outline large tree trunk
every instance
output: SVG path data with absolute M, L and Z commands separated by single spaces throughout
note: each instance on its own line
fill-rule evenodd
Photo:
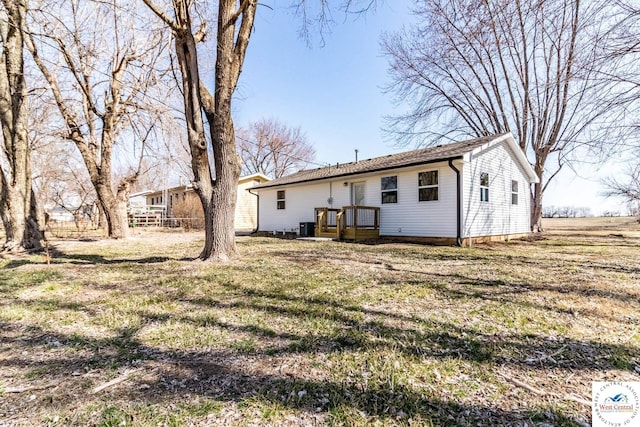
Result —
M 531 231 L 536 232 L 543 232 L 544 230 L 542 224 L 543 207 L 542 203 L 543 197 L 548 181 L 556 175 L 559 170 L 548 178 L 546 182 L 544 177 L 545 167 L 549 155 L 550 147 L 544 145 L 542 148 L 536 151 L 535 156 L 536 161 L 533 167 L 535 173 L 538 178 L 538 183 L 535 183 L 531 195 L 531 204 L 530 221 Z
M 23 247 L 30 250 L 42 250 L 42 242 L 45 238 L 42 224 L 44 224 L 44 214 L 38 205 L 36 196 L 32 188 L 31 187 L 30 205 L 29 213 L 25 227 L 23 243 Z M 31 181 L 28 186 L 32 187 Z
M 130 189 L 137 179 L 137 173 L 136 175 L 122 180 L 118 187 L 116 195 L 116 220 L 121 231 L 121 235 L 125 238 L 129 236 L 129 226 L 127 206 L 130 193 Z
M 175 47 L 181 74 L 186 123 L 194 176 L 193 186 L 202 203 L 205 217 L 205 245 L 200 255 L 201 260 L 227 260 L 237 256 L 234 223 L 238 180 L 241 168 L 241 162 L 236 150 L 234 127 L 231 112 L 231 103 L 241 70 L 254 21 L 257 0 L 219 0 L 218 5 L 215 76 L 215 89 L 212 95 L 200 81 L 196 44 L 205 35 L 200 31 L 193 35 L 188 1 L 182 0 L 173 0 L 175 19 L 170 18 L 150 0 L 143 0 L 158 16 L 169 25 L 175 37 Z M 213 151 L 215 180 L 211 171 L 204 128 L 203 110 L 207 116 Z
M 104 213 L 104 217 L 106 224 L 108 236 L 115 239 L 128 238 L 128 226 L 126 204 L 126 199 L 123 205 L 121 198 L 122 197 L 114 196 L 110 187 L 103 184 L 95 183 L 94 184 L 101 212 Z
M 97 200 L 96 200 L 95 204 L 97 208 L 97 217 L 94 222 L 97 228 L 102 230 L 107 233 L 107 228 L 106 213 L 105 215 L 104 209 L 101 203 Z
M 32 190 L 25 188 L 31 186 L 30 179 L 27 184 L 10 186 L 3 203 L 5 212 L 2 216 L 6 237 L 3 247 L 4 251 L 12 252 L 29 251 L 38 251 L 42 249 L 42 245 L 43 235 L 38 218 L 37 206 Z
M 539 183 L 534 184 L 534 189 L 532 195 L 531 218 L 531 230 L 534 232 L 540 232 L 544 231 L 542 224 L 542 216 L 543 208 L 542 204 L 543 190 L 543 185 L 540 181 Z
M 206 237 L 211 240 L 211 246 L 206 245 L 200 256 L 203 259 L 225 260 L 238 256 L 235 241 L 235 211 L 237 200 L 237 187 L 241 169 L 241 160 L 236 150 L 235 133 L 231 110 L 232 97 L 240 75 L 253 24 L 257 0 L 240 1 L 240 9 L 236 9 L 236 0 L 220 0 L 218 10 L 216 62 L 215 69 L 215 91 L 213 97 L 204 87 L 200 88 L 201 103 L 209 122 L 214 157 L 215 179 L 211 200 L 212 227 L 211 236 Z
M 212 141 L 218 140 L 219 149 L 214 150 L 216 168 L 217 172 L 212 194 L 209 204 L 209 209 L 211 217 L 211 229 L 206 231 L 205 246 L 200 256 L 201 259 L 211 259 L 224 261 L 237 256 L 237 250 L 235 242 L 235 212 L 237 200 L 237 190 L 241 167 L 241 163 L 236 152 L 233 124 L 230 120 L 219 119 L 218 127 L 214 124 L 212 134 Z
M 23 48 L 24 44 L 24 22 L 26 11 L 26 2 L 2 0 L 7 13 L 8 22 L 0 23 L 1 38 L 3 42 L 0 63 L 0 114 L 4 143 L 4 149 L 7 159 L 6 170 L 0 165 L 1 182 L 0 199 L 2 220 L 5 229 L 6 239 L 3 249 L 7 251 L 38 250 L 42 248 L 41 241 L 43 237 L 38 222 L 32 188 L 27 124 L 28 116 L 27 89 L 24 74 Z

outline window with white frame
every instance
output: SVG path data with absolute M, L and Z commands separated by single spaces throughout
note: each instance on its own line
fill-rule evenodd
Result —
M 483 171 L 480 175 L 480 198 L 481 202 L 489 202 L 489 174 Z
M 514 205 L 518 205 L 518 181 L 512 179 L 511 184 L 511 204 Z
M 277 193 L 277 209 L 280 210 L 286 209 L 285 208 L 285 190 L 278 190 Z
M 397 176 L 388 176 L 381 178 L 381 192 L 382 196 L 381 203 L 386 204 L 397 203 Z
M 418 175 L 418 185 L 419 201 L 438 201 L 438 173 L 437 169 L 432 171 L 420 172 Z

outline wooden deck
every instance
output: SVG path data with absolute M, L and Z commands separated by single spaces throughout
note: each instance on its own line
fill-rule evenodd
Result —
M 335 208 L 321 207 L 315 208 L 315 216 L 316 220 L 315 229 L 315 237 L 326 237 L 340 240 L 344 239 L 357 241 L 375 239 L 379 238 L 380 210 L 378 207 L 363 206 L 346 206 L 339 209 Z

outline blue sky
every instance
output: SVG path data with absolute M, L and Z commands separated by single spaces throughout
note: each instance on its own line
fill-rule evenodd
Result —
M 380 129 L 383 125 L 383 115 L 393 113 L 391 97 L 382 93 L 382 87 L 387 81 L 387 63 L 381 52 L 379 41 L 381 32 L 397 30 L 409 19 L 409 1 L 396 0 L 379 6 L 376 11 L 362 16 L 346 16 L 339 12 L 333 14 L 335 22 L 330 33 L 324 35 L 325 43 L 322 47 L 317 32 L 312 34 L 313 39 L 310 45 L 298 37 L 300 22 L 288 8 L 289 2 L 279 0 L 273 10 L 263 7 L 258 10 L 255 27 L 240 81 L 235 111 L 236 122 L 240 124 L 263 117 L 275 117 L 291 126 L 300 126 L 316 149 L 318 163 L 352 162 L 355 148 L 360 149 L 360 159 L 388 154 L 394 149 L 392 141 L 384 143 Z
M 396 146 L 394 142 L 385 138 L 381 130 L 384 125 L 384 116 L 393 114 L 397 107 L 392 102 L 392 95 L 383 93 L 383 87 L 388 83 L 387 62 L 380 48 L 381 33 L 397 31 L 411 22 L 410 0 L 385 1 L 374 11 L 362 16 L 346 16 L 339 12 L 334 13 L 334 24 L 324 38 L 323 47 L 317 33 L 311 32 L 313 39 L 309 45 L 298 37 L 300 21 L 289 7 L 291 3 L 286 0 L 279 0 L 270 5 L 274 8 L 259 7 L 251 40 L 240 80 L 234 107 L 236 127 L 261 118 L 273 117 L 290 126 L 300 126 L 316 150 L 316 163 L 322 164 L 354 161 L 354 149 L 358 149 L 360 159 L 385 155 L 414 148 Z M 577 174 L 568 168 L 549 187 L 544 199 L 544 204 L 583 206 L 591 207 L 593 213 L 624 209 L 618 201 L 602 198 L 600 180 L 605 176 L 617 173 L 624 161 L 618 160 L 598 168 L 596 174 L 593 167 L 577 167 Z

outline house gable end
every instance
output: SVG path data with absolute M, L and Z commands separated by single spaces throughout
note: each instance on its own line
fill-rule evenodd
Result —
M 468 161 L 469 156 L 476 156 L 485 151 L 489 148 L 498 144 L 504 144 L 510 153 L 515 162 L 519 165 L 523 172 L 527 177 L 530 183 L 536 183 L 540 181 L 536 174 L 523 151 L 522 151 L 511 133 L 506 134 L 502 135 L 487 143 L 472 150 L 466 158 L 464 159 Z

